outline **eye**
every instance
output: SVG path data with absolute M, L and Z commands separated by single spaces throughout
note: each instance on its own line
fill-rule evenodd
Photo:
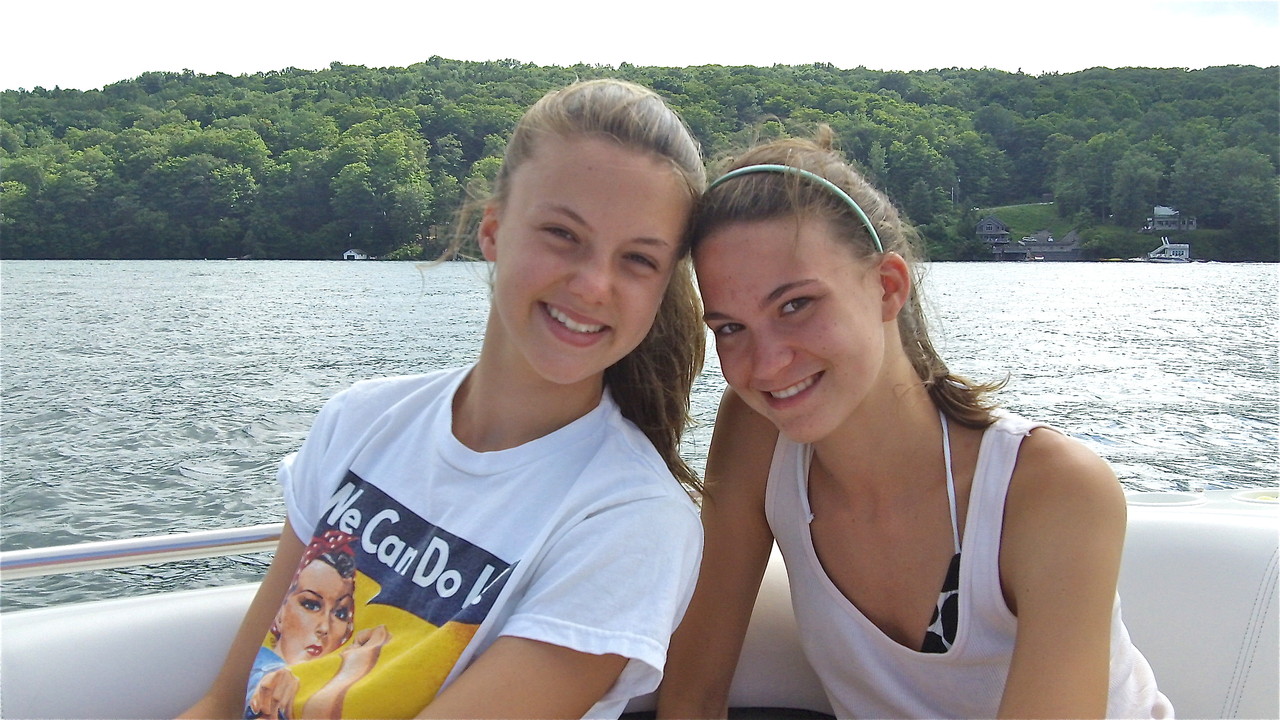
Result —
M 321 608 L 321 603 L 313 599 L 307 598 L 301 600 L 299 603 L 302 608 L 308 611 L 313 612 L 319 611 Z
M 543 232 L 557 239 L 576 244 L 578 240 L 577 236 L 568 229 L 561 226 L 552 225 L 543 228 Z
M 740 332 L 744 327 L 738 323 L 725 323 L 721 325 L 710 327 L 711 331 L 716 338 L 726 337 Z
M 651 270 L 660 270 L 660 263 L 653 257 L 640 253 L 630 253 L 625 256 L 627 261 Z
M 806 297 L 799 297 L 791 300 L 783 304 L 780 309 L 783 314 L 791 314 L 799 311 L 810 305 L 813 299 Z

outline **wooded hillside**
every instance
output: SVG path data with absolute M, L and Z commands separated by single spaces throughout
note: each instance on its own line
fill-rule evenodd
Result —
M 434 57 L 412 67 L 375 69 L 337 64 L 319 72 L 290 69 L 244 76 L 152 72 L 93 91 L 35 89 L 0 93 L 0 258 L 336 258 L 354 246 L 378 257 L 446 231 L 465 187 L 493 175 L 507 134 L 522 110 L 548 90 L 581 78 L 615 76 L 650 86 L 665 96 L 687 121 L 712 159 L 761 139 L 808 134 L 818 122 L 832 126 L 844 151 L 881 185 L 921 228 L 936 260 L 982 256 L 973 234 L 979 208 L 1054 198 L 1058 214 L 1088 237 L 1089 228 L 1135 231 L 1159 204 L 1199 217 L 1199 227 L 1230 231 L 1240 259 L 1277 260 L 1280 87 L 1278 67 L 1231 66 L 1197 70 L 1126 68 L 1033 76 L 986 69 L 888 72 L 817 65 L 758 67 L 542 67 L 513 61 L 463 62 Z

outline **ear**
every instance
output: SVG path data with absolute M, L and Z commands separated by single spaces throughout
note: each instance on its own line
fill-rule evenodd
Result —
M 895 322 L 898 314 L 906 303 L 910 295 L 912 283 L 912 276 L 907 262 L 897 253 L 889 252 L 883 254 L 878 269 L 882 293 L 882 322 Z
M 500 210 L 496 205 L 490 203 L 485 207 L 477 235 L 477 242 L 484 258 L 490 262 L 497 261 L 497 245 L 496 234 L 498 230 Z

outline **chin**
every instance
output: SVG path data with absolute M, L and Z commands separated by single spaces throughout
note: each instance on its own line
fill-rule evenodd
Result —
M 810 444 L 822 440 L 832 432 L 831 428 L 826 427 L 810 418 L 799 418 L 788 421 L 771 417 L 780 434 L 793 442 L 800 444 Z

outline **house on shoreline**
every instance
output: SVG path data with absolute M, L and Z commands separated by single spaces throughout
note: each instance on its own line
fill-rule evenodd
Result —
M 1076 230 L 1070 231 L 1064 239 L 1056 240 L 1050 231 L 1044 230 L 1016 241 L 1011 240 L 1009 226 L 994 216 L 986 216 L 975 227 L 976 236 L 989 246 L 991 259 L 998 261 L 1078 261 L 1082 259 L 1082 239 Z
M 1144 232 L 1161 233 L 1197 230 L 1197 221 L 1195 216 L 1184 216 L 1176 209 L 1164 206 L 1154 206 L 1153 215 L 1146 219 L 1146 223 L 1140 230 Z
M 992 246 L 1005 244 L 1009 243 L 1010 230 L 1009 226 L 994 216 L 986 216 L 976 225 L 976 232 L 979 239 Z

